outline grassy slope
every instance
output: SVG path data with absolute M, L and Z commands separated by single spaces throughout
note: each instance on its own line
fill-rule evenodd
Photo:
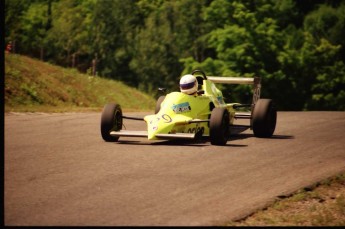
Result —
M 132 111 L 142 110 L 153 111 L 155 106 L 155 100 L 149 96 L 120 82 L 108 79 L 81 74 L 73 69 L 68 69 L 56 66 L 27 57 L 13 54 L 5 54 L 5 112 L 13 111 L 44 112 L 55 112 L 78 111 L 91 110 L 100 111 L 105 104 L 113 102 L 118 103 L 122 106 L 123 110 Z

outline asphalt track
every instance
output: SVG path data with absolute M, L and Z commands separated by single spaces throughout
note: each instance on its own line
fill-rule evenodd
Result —
M 299 189 L 336 174 L 345 171 L 345 112 L 278 112 L 278 120 L 275 134 L 271 139 L 255 138 L 250 130 L 231 137 L 226 146 L 213 146 L 207 141 L 192 142 L 160 141 L 151 141 L 141 138 L 120 138 L 119 143 L 107 143 L 102 140 L 100 134 L 100 113 L 75 113 L 53 114 L 35 113 L 29 114 L 13 113 L 5 114 L 4 193 L 4 226 L 182 226 L 198 226 L 221 225 L 231 220 L 238 219 L 266 206 L 280 196 L 286 196 Z M 145 123 L 133 120 L 125 120 L 126 129 L 145 130 Z M 141 116 L 145 113 L 129 113 L 133 116 Z

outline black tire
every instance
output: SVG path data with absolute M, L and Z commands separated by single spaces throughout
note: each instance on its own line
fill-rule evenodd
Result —
M 165 96 L 160 96 L 157 100 L 155 110 L 155 114 L 157 114 L 159 112 L 161 107 L 160 108 L 161 104 L 165 98 Z
M 252 122 L 252 126 L 254 134 L 257 137 L 263 138 L 267 138 L 272 136 L 275 130 L 276 125 L 277 113 L 276 108 L 274 102 L 270 99 L 259 99 L 255 105 L 253 113 Z
M 212 145 L 224 145 L 226 144 L 230 134 L 230 130 L 229 125 L 230 125 L 229 121 L 230 119 L 228 110 L 224 108 L 214 108 L 211 113 L 210 122 L 210 140 Z
M 118 141 L 119 137 L 115 137 L 110 135 L 111 130 L 112 131 L 118 131 L 122 129 L 122 112 L 121 108 L 119 104 L 106 104 L 103 109 L 101 119 L 101 134 L 104 141 L 109 142 L 114 142 Z

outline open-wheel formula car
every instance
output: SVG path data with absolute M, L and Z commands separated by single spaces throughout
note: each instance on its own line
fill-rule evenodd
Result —
M 104 105 L 101 118 L 101 135 L 104 140 L 108 142 L 116 142 L 121 136 L 132 137 L 145 137 L 150 140 L 189 139 L 197 139 L 203 137 L 208 137 L 212 145 L 226 145 L 231 133 L 234 129 L 243 131 L 249 129 L 253 130 L 254 136 L 259 137 L 267 138 L 272 136 L 275 130 L 277 117 L 277 112 L 273 99 L 260 99 L 261 81 L 259 77 L 248 78 L 240 77 L 230 77 L 208 76 L 201 70 L 195 70 L 187 76 L 193 76 L 197 82 L 198 90 L 192 95 L 177 91 L 160 96 L 157 101 L 155 110 L 155 114 L 143 116 L 143 118 L 124 116 L 120 105 L 112 103 Z M 217 83 L 226 84 L 248 84 L 253 85 L 253 95 L 251 104 L 231 103 L 225 103 L 222 92 L 216 86 Z M 147 131 L 131 130 L 122 130 L 123 123 L 123 119 L 132 119 L 145 121 L 147 125 Z M 234 121 L 238 119 L 245 119 L 249 120 L 248 125 L 236 125 Z M 180 80 L 180 85 L 181 91 L 183 86 Z M 185 84 L 188 88 L 189 83 Z

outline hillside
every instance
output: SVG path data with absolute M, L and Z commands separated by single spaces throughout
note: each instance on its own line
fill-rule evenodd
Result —
M 107 103 L 118 103 L 122 106 L 123 110 L 132 111 L 142 110 L 153 111 L 155 104 L 155 99 L 146 94 L 128 86 L 121 82 L 90 75 L 80 74 L 76 69 L 68 69 L 60 67 L 31 58 L 14 54 L 5 54 L 5 93 L 4 97 L 5 105 L 5 112 L 16 111 L 36 112 L 34 111 L 47 112 L 91 111 L 89 110 L 101 111 L 102 107 Z

